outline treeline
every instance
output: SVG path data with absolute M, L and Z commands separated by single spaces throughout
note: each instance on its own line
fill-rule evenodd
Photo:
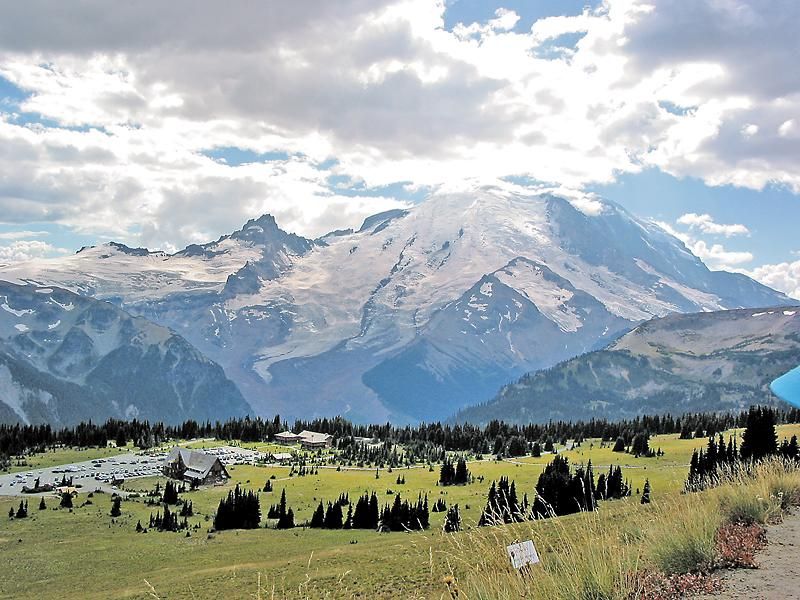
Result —
M 189 420 L 179 425 L 110 419 L 102 424 L 82 423 L 73 427 L 54 429 L 48 425 L 0 425 L 0 456 L 20 455 L 33 451 L 40 452 L 57 445 L 74 446 L 104 446 L 112 440 L 121 445 L 131 442 L 141 448 L 149 448 L 167 440 L 212 437 L 222 440 L 260 441 L 273 439 L 275 434 L 286 429 L 297 431 L 305 429 L 331 434 L 336 442 L 336 448 L 358 461 L 374 462 L 377 457 L 401 460 L 388 442 L 401 445 L 417 459 L 438 462 L 444 458 L 443 451 L 503 454 L 512 456 L 531 451 L 537 442 L 546 448 L 556 442 L 597 438 L 608 441 L 620 438 L 629 446 L 637 434 L 646 432 L 650 435 L 678 433 L 685 437 L 709 437 L 732 427 L 744 427 L 747 421 L 748 411 L 735 414 L 700 413 L 677 416 L 668 415 L 644 416 L 633 419 L 613 422 L 603 419 L 573 422 L 561 421 L 544 424 L 515 425 L 493 420 L 485 426 L 435 423 L 401 427 L 390 425 L 356 425 L 340 417 L 298 421 L 291 425 L 277 416 L 271 419 L 245 417 L 214 423 Z M 777 423 L 800 423 L 800 409 L 774 411 Z M 377 449 L 359 442 L 357 438 L 375 439 L 388 444 Z

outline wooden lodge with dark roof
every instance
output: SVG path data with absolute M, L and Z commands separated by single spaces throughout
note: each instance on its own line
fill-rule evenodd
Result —
M 203 452 L 179 447 L 174 447 L 169 454 L 162 469 L 163 474 L 168 477 L 197 485 L 209 485 L 223 482 L 230 477 L 225 467 L 217 456 Z

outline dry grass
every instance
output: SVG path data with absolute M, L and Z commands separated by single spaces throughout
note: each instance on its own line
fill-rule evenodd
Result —
M 498 527 L 478 528 L 451 537 L 450 547 L 441 557 L 445 588 L 452 598 L 468 600 L 527 598 L 548 598 L 552 600 L 609 600 L 651 597 L 643 588 L 642 572 L 655 573 L 662 577 L 698 577 L 698 585 L 706 585 L 701 576 L 724 562 L 725 545 L 720 543 L 720 531 L 729 524 L 761 524 L 776 521 L 787 507 L 800 502 L 800 471 L 797 464 L 776 459 L 721 474 L 713 489 L 697 493 L 672 495 L 651 506 L 641 506 L 628 500 L 604 503 L 599 512 Z M 525 539 L 533 539 L 542 562 L 520 573 L 512 569 L 505 550 L 507 545 Z
M 636 571 L 640 560 L 640 553 L 636 542 L 639 532 L 626 532 L 613 525 L 612 519 L 601 513 L 588 513 L 583 515 L 497 527 L 474 529 L 460 536 L 452 536 L 452 550 L 445 553 L 448 574 L 445 578 L 452 597 L 470 599 L 550 598 L 591 599 L 621 599 L 629 597 L 634 581 L 629 575 Z M 516 572 L 511 566 L 505 549 L 507 545 L 526 539 L 533 539 L 542 560 L 541 564 L 522 572 Z

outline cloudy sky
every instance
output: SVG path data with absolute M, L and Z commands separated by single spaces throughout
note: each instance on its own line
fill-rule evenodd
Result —
M 742 270 L 800 299 L 800 37 L 798 0 L 499 0 L 306 0 L 302 2 L 62 2 L 30 0 L 5 5 L 0 23 L 0 263 L 58 254 L 107 239 L 169 250 L 212 239 L 267 211 L 286 229 L 311 236 L 356 224 L 368 214 L 418 201 L 439 187 L 505 180 L 524 185 L 549 184 L 604 196 L 671 230 L 712 267 Z

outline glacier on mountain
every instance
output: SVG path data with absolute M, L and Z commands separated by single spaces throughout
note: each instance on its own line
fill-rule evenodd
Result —
M 583 212 L 570 201 L 552 194 L 524 195 L 489 187 L 469 192 L 436 194 L 413 208 L 371 216 L 358 230 L 337 231 L 312 241 L 283 231 L 269 214 L 248 222 L 242 229 L 208 244 L 191 246 L 173 255 L 112 244 L 83 249 L 74 256 L 34 261 L 0 269 L 0 279 L 60 287 L 117 304 L 129 312 L 174 330 L 222 367 L 257 413 L 307 417 L 342 413 L 357 421 L 411 421 L 437 419 L 492 396 L 501 385 L 528 371 L 546 367 L 586 351 L 602 347 L 643 320 L 672 313 L 790 304 L 790 299 L 742 275 L 711 271 L 680 242 L 655 224 L 635 218 L 613 202 L 595 199 L 592 211 Z

